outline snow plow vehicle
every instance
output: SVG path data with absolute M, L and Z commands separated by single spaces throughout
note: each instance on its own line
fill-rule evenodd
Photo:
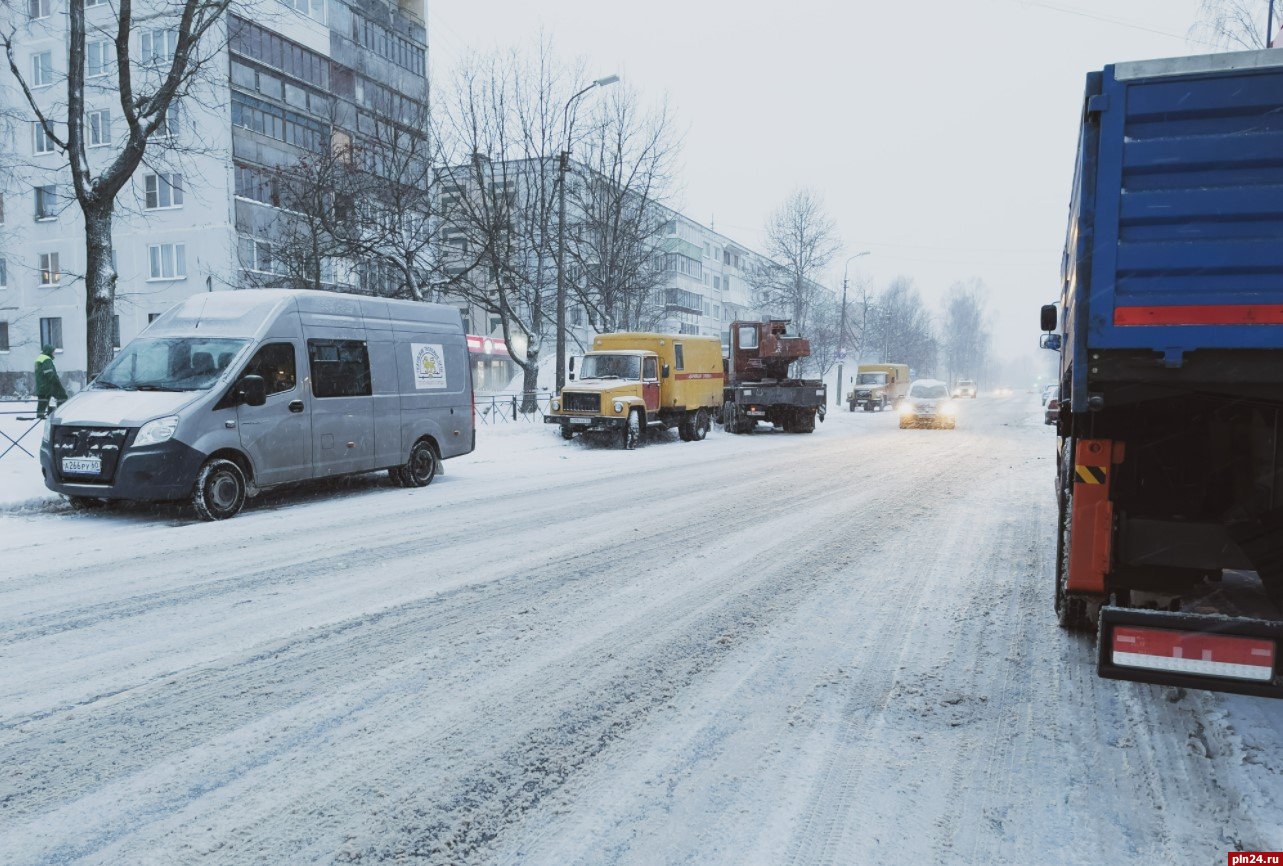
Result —
M 677 428 L 683 441 L 703 440 L 722 407 L 724 375 L 720 341 L 714 337 L 636 332 L 604 334 L 594 337 L 592 350 L 583 356 L 575 384 L 568 384 L 552 403 L 544 422 L 559 425 L 563 439 L 572 439 L 575 433 L 613 432 L 620 435 L 624 449 L 635 449 L 645 429 Z M 571 380 L 576 379 L 572 365 Z
M 853 412 L 862 407 L 864 411 L 885 410 L 889 407 L 896 407 L 909 387 L 910 373 L 908 366 L 903 364 L 860 364 L 857 370 L 854 387 L 845 395 L 849 410 Z
M 1098 672 L 1104 677 L 1278 698 L 1283 696 L 1283 361 L 1283 213 L 1277 199 L 1283 180 L 1283 150 L 1277 146 L 1283 77 L 1283 52 L 1269 50 L 1116 64 L 1087 76 L 1059 303 L 1042 307 L 1043 347 L 1060 351 L 1057 476 L 1058 517 L 1054 604 L 1061 627 L 1098 634 Z
M 753 432 L 761 420 L 793 433 L 810 433 L 814 431 L 817 417 L 822 422 L 827 400 L 827 388 L 823 381 L 791 377 L 792 365 L 811 355 L 809 342 L 798 335 L 788 333 L 789 320 L 767 319 L 763 321 L 736 321 L 731 324 L 721 422 L 728 432 L 742 434 Z

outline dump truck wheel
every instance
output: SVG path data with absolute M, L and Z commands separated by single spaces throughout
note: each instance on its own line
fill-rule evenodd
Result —
M 198 474 L 193 495 L 192 503 L 199 516 L 206 520 L 221 520 L 235 516 L 242 508 L 246 499 L 247 485 L 244 473 L 235 462 L 225 459 L 214 459 L 205 463 Z
M 563 425 L 560 426 L 560 434 L 562 439 L 568 441 L 573 438 L 573 431 L 569 425 Z
M 813 433 L 815 429 L 815 415 L 810 413 L 798 413 L 794 418 L 793 432 L 806 434 Z

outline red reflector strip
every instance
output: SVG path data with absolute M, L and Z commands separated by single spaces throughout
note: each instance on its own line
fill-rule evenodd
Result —
M 1276 650 L 1275 643 L 1271 640 L 1195 632 L 1185 632 L 1118 625 L 1113 631 L 1112 651 L 1113 663 L 1119 666 L 1178 672 L 1225 678 L 1259 681 L 1270 681 L 1273 672 Z
M 1114 312 L 1114 325 L 1119 326 L 1204 325 L 1230 325 L 1283 324 L 1283 305 L 1245 304 L 1241 305 L 1205 305 L 1117 307 Z

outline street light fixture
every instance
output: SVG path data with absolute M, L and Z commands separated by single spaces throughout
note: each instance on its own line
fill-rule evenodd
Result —
M 843 401 L 843 363 L 845 352 L 847 333 L 846 320 L 848 276 L 849 263 L 854 259 L 869 255 L 871 251 L 862 251 L 851 256 L 847 259 L 844 265 L 843 290 L 840 316 L 837 389 L 837 403 L 839 407 Z
M 565 383 L 566 349 L 566 294 L 564 276 L 566 200 L 565 177 L 569 169 L 570 150 L 568 116 L 572 104 L 586 93 L 598 87 L 604 87 L 619 81 L 619 76 L 612 74 L 596 80 L 570 97 L 563 108 L 562 148 L 559 154 L 559 212 L 556 299 L 556 392 L 560 392 Z

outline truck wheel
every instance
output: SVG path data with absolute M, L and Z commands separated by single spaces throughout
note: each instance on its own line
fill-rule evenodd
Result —
M 709 416 L 705 409 L 700 408 L 695 414 L 691 432 L 691 441 L 701 441 L 705 439 L 711 426 Z
M 213 459 L 204 464 L 198 474 L 192 499 L 192 503 L 199 516 L 206 520 L 221 520 L 235 516 L 242 508 L 246 498 L 247 485 L 244 473 L 235 462 L 225 459 Z
M 693 427 L 694 425 L 692 413 L 686 413 L 682 418 L 677 427 L 679 435 L 682 441 L 693 441 Z
M 852 401 L 848 403 L 849 411 L 853 412 L 856 411 L 857 406 L 856 402 Z
M 624 450 L 634 450 L 640 442 L 641 434 L 641 411 L 632 411 L 629 416 L 624 438 Z
M 872 402 L 873 401 L 869 401 L 864 404 L 863 409 L 867 412 L 873 412 L 875 407 Z
M 562 425 L 560 428 L 561 439 L 569 441 L 573 438 L 573 429 L 568 425 Z
M 429 485 L 436 476 L 438 465 L 436 452 L 431 443 L 421 440 L 413 446 L 409 459 L 401 471 L 404 486 L 408 487 L 419 488 Z
M 793 432 L 806 434 L 813 433 L 816 425 L 815 420 L 815 415 L 810 413 L 800 413 L 794 417 Z

